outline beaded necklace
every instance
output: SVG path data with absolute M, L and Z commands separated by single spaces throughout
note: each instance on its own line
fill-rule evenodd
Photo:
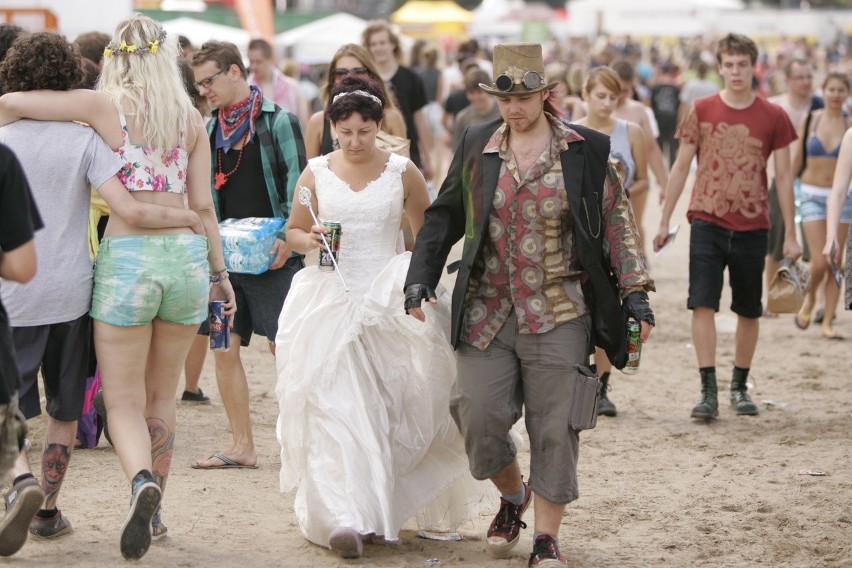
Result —
M 241 160 L 250 135 L 250 131 L 247 131 L 242 140 L 242 145 L 238 153 L 236 164 L 230 172 L 224 172 L 222 166 L 222 161 L 223 149 L 219 148 L 217 152 L 217 171 L 214 178 L 214 186 L 216 190 L 220 190 L 227 182 L 230 177 L 237 171 L 241 163 Z

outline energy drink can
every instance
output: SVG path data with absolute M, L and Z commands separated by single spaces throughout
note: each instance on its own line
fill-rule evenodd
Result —
M 230 333 L 229 324 L 230 316 L 224 313 L 224 307 L 225 301 L 221 300 L 214 300 L 209 302 L 208 318 L 209 324 L 209 339 L 211 351 L 228 351 L 230 347 Z
M 621 371 L 626 374 L 633 374 L 638 373 L 642 346 L 641 337 L 641 324 L 633 319 L 629 319 L 626 324 L 627 330 L 627 352 L 628 358 L 625 366 Z
M 323 223 L 324 227 L 330 230 L 325 236 L 331 251 L 331 257 L 323 245 L 320 249 L 318 266 L 319 270 L 326 271 L 333 271 L 335 263 L 339 260 L 338 256 L 342 231 L 342 227 L 340 223 L 335 221 L 328 221 Z

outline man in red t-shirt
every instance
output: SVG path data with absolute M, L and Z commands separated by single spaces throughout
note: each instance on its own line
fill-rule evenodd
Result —
M 692 411 L 691 417 L 709 420 L 718 416 L 715 358 L 716 343 L 715 312 L 719 310 L 724 270 L 727 265 L 732 293 L 732 309 L 738 316 L 735 345 L 735 357 L 730 399 L 737 415 L 756 415 L 759 411 L 747 393 L 746 381 L 759 335 L 759 318 L 762 314 L 762 275 L 769 227 L 766 166 L 769 155 L 774 151 L 777 192 L 785 224 L 784 255 L 798 258 L 802 252 L 795 235 L 793 183 L 789 146 L 798 136 L 786 113 L 779 107 L 756 96 L 751 88 L 758 51 L 754 41 L 742 35 L 728 34 L 717 45 L 718 70 L 725 86 L 719 93 L 695 100 L 677 131 L 680 148 L 666 187 L 666 201 L 654 247 L 658 251 L 668 239 L 670 218 L 684 187 L 692 160 L 697 156 L 698 166 L 687 215 L 691 224 L 688 308 L 692 310 L 692 331 L 702 384 L 702 398 Z

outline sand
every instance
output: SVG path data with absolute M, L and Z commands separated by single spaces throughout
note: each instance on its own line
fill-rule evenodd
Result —
M 761 321 L 761 337 L 752 370 L 753 396 L 762 411 L 758 417 L 735 417 L 723 390 L 719 420 L 709 423 L 691 421 L 688 413 L 699 397 L 699 383 L 686 306 L 689 228 L 683 216 L 685 196 L 673 221 L 683 226 L 675 245 L 660 258 L 651 257 L 658 291 L 651 299 L 659 323 L 644 351 L 638 375 L 614 374 L 610 396 L 619 408 L 618 418 L 600 418 L 596 429 L 582 433 L 579 470 L 581 497 L 566 510 L 561 529 L 561 547 L 571 566 L 852 566 L 852 379 L 849 371 L 850 341 L 824 341 L 817 325 L 804 332 L 794 327 L 791 315 Z M 462 542 L 438 542 L 418 539 L 413 531 L 404 531 L 399 547 L 367 546 L 363 560 L 345 562 L 301 537 L 292 509 L 293 494 L 279 494 L 274 360 L 258 337 L 245 352 L 259 465 L 257 470 L 196 471 L 188 467 L 192 461 L 228 447 L 230 433 L 209 357 L 201 387 L 214 398 L 212 406 L 179 406 L 176 447 L 162 515 L 170 536 L 154 544 L 137 566 L 237 566 L 241 568 L 280 566 L 430 566 L 525 566 L 531 547 L 532 528 L 525 531 L 512 559 L 496 561 L 486 557 L 482 536 L 496 507 L 466 531 Z M 30 539 L 18 554 L 0 565 L 29 566 L 111 566 L 123 563 L 118 547 L 119 529 L 127 509 L 129 491 L 114 450 L 103 438 L 98 449 L 74 451 L 59 503 L 75 532 L 53 542 Z M 732 364 L 735 320 L 727 293 L 717 318 L 719 375 L 726 384 Z M 31 420 L 34 467 L 38 472 L 44 420 Z M 840 312 L 836 328 L 852 339 L 852 317 Z M 660 214 L 651 202 L 644 226 L 653 234 Z M 530 462 L 526 449 L 519 454 L 523 468 Z M 825 472 L 824 476 L 801 475 L 803 471 Z

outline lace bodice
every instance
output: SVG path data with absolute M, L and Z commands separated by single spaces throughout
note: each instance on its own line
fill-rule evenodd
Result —
M 363 296 L 373 279 L 396 253 L 396 247 L 403 210 L 404 190 L 401 177 L 407 166 L 409 159 L 392 153 L 381 175 L 359 191 L 353 191 L 349 185 L 329 169 L 327 156 L 319 156 L 310 160 L 308 164 L 315 177 L 315 192 L 318 204 L 318 215 L 321 221 L 336 221 L 341 224 L 342 232 L 338 261 L 340 269 L 350 288 L 350 294 L 358 297 Z

